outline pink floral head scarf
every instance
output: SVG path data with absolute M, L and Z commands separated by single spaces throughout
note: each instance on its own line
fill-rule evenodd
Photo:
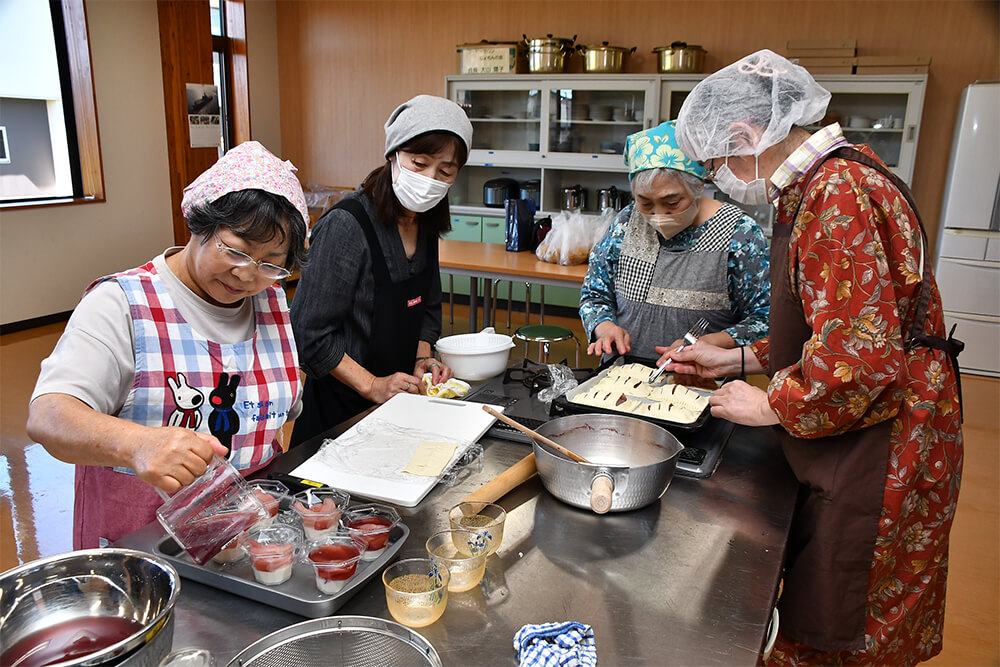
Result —
M 247 141 L 233 148 L 185 188 L 181 208 L 186 217 L 193 207 L 209 203 L 229 193 L 247 189 L 259 189 L 286 198 L 302 215 L 301 224 L 308 226 L 309 214 L 302 188 L 295 174 L 298 169 L 289 161 L 282 161 L 256 141 Z

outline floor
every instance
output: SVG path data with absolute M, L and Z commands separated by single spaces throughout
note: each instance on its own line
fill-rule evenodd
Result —
M 952 667 L 976 667 L 1000 664 L 1000 466 L 1000 380 L 965 374 L 963 381 L 966 409 L 964 428 L 966 451 L 963 485 L 952 533 L 951 566 L 943 653 L 928 664 Z M 36 378 L 40 361 L 49 354 L 64 326 L 57 324 L 0 336 L 0 571 L 45 556 L 71 550 L 73 468 L 50 457 L 41 446 L 32 443 L 25 433 L 28 400 Z M 456 305 L 453 324 L 446 303 L 444 334 L 468 332 L 468 308 Z M 503 307 L 497 314 L 497 331 L 508 333 L 525 322 L 523 313 L 513 313 L 509 330 Z M 552 346 L 551 360 L 573 359 L 572 343 L 560 343 Z M 578 318 L 549 316 L 545 322 L 572 327 L 583 337 Z M 512 350 L 512 361 L 519 361 L 524 355 L 523 344 Z M 593 366 L 596 360 L 587 357 L 581 353 L 581 366 Z M 533 348 L 529 353 L 534 359 L 539 352 Z M 533 313 L 531 321 L 537 323 L 538 315 Z

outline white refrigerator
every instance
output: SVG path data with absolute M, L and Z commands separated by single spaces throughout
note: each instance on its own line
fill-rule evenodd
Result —
M 963 90 L 955 133 L 939 228 L 935 273 L 942 297 L 947 327 L 957 324 L 955 336 L 967 344 L 959 360 L 962 371 L 1000 377 L 1000 82 L 976 82 Z

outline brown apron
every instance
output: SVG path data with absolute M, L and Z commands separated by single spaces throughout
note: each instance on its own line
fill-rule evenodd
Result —
M 778 426 L 784 453 L 801 486 L 799 500 L 789 540 L 784 589 L 779 603 L 782 633 L 792 639 L 823 651 L 857 651 L 865 649 L 865 628 L 868 585 L 883 500 L 893 418 L 861 430 L 817 439 L 796 438 Z M 799 212 L 798 207 L 788 223 L 775 223 L 770 250 L 771 281 L 769 374 L 799 362 L 803 355 L 803 345 L 814 332 L 805 317 L 797 289 L 791 284 L 788 263 L 788 246 L 792 227 Z M 920 303 L 904 349 L 919 343 L 942 349 L 937 342 L 954 344 L 955 350 L 947 349 L 953 361 L 962 344 L 922 335 L 931 290 L 926 251 Z M 803 182 L 803 200 L 812 177 L 826 159 L 838 157 L 862 163 L 886 175 L 901 190 L 920 220 L 908 188 L 884 167 L 856 149 L 839 148 L 815 165 Z

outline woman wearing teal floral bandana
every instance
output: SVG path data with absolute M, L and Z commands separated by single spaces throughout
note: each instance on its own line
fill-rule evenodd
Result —
M 764 235 L 755 221 L 738 208 L 703 196 L 705 169 L 682 153 L 675 140 L 675 123 L 671 121 L 627 137 L 623 159 L 628 167 L 634 202 L 619 213 L 602 240 L 594 247 L 581 295 L 580 315 L 590 340 L 588 353 L 595 355 L 627 354 L 652 360 L 681 343 L 680 337 L 702 316 L 711 324 L 703 340 L 728 348 L 745 345 L 766 336 L 769 307 L 768 253 Z

